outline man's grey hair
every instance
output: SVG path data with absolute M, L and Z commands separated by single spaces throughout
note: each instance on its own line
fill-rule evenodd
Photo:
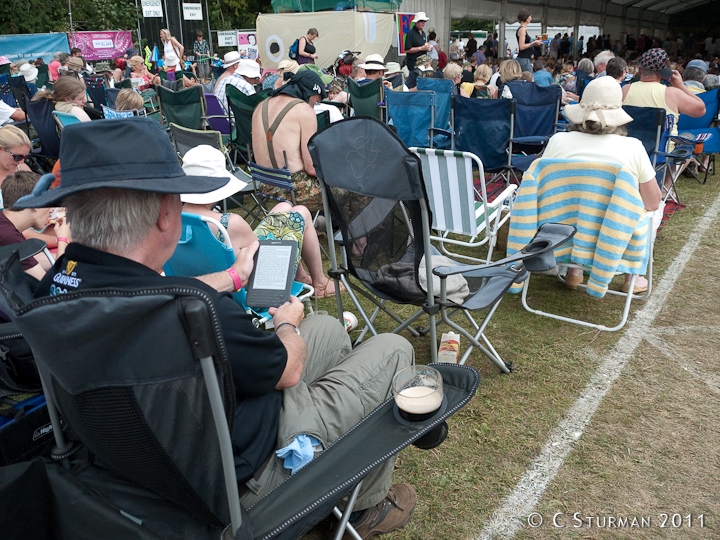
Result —
M 596 55 L 593 62 L 596 69 L 600 64 L 606 64 L 610 59 L 615 57 L 615 54 L 611 51 L 605 50 Z
M 690 67 L 686 67 L 682 75 L 683 81 L 687 81 L 690 80 L 695 81 L 702 82 L 705 77 L 705 72 L 701 69 L 697 67 L 692 66 Z
M 67 217 L 72 231 L 73 241 L 100 250 L 120 254 L 127 253 L 141 243 L 149 234 L 157 221 L 159 216 L 162 194 L 149 192 L 114 188 L 101 188 L 81 192 L 66 197 L 63 202 L 66 208 Z

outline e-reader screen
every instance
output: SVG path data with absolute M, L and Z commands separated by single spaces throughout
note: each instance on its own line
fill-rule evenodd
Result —
M 289 300 L 294 277 L 293 274 L 298 247 L 296 241 L 286 240 L 261 240 L 259 248 L 255 255 L 253 271 L 246 287 L 247 296 L 246 301 L 248 306 L 258 308 L 277 307 Z

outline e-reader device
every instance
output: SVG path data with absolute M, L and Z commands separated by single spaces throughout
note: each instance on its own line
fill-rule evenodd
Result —
M 260 245 L 254 257 L 254 267 L 246 286 L 246 304 L 251 307 L 258 308 L 278 307 L 289 300 L 294 279 L 295 267 L 298 246 L 296 241 L 290 240 L 260 240 Z

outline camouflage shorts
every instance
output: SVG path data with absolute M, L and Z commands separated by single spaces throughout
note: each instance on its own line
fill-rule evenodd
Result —
M 303 170 L 291 174 L 294 190 L 295 200 L 295 204 L 306 206 L 312 214 L 323 208 L 322 203 L 322 197 L 318 180 Z M 289 192 L 283 189 L 263 184 L 260 188 L 261 193 L 276 198 L 286 201 L 291 202 L 289 198 Z

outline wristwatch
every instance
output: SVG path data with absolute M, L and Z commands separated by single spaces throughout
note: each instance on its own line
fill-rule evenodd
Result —
M 276 333 L 282 327 L 286 325 L 291 326 L 294 330 L 297 335 L 301 335 L 299 328 L 289 322 L 283 322 L 275 328 Z

